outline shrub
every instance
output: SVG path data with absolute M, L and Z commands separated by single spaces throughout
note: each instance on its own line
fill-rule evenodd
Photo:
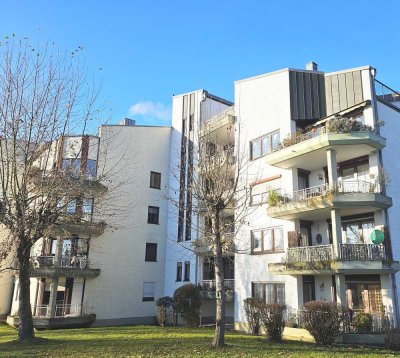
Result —
M 356 330 L 356 332 L 361 333 L 370 333 L 372 330 L 372 326 L 373 322 L 372 315 L 368 313 L 361 312 L 357 314 L 353 320 L 353 324 Z
M 389 329 L 384 332 L 384 337 L 385 347 L 391 350 L 396 351 L 400 351 L 400 328 L 391 328 L 393 329 Z
M 345 315 L 345 309 L 333 302 L 317 301 L 312 301 L 304 304 L 302 312 L 302 319 L 304 326 L 314 338 L 318 345 L 329 345 L 333 343 L 336 337 L 340 334 L 341 328 Z
M 365 125 L 357 120 L 339 116 L 334 117 L 336 118 L 330 120 L 326 122 L 326 128 L 327 132 L 342 133 L 347 133 L 355 131 L 371 131 L 373 130 L 371 126 Z
M 173 301 L 172 297 L 167 296 L 159 298 L 156 302 L 156 314 L 157 322 L 160 326 L 164 326 L 168 324 L 169 323 L 174 323 L 175 325 L 175 315 L 174 310 Z
M 244 307 L 246 318 L 250 328 L 252 334 L 259 334 L 260 326 L 260 315 L 259 317 L 260 311 L 260 307 L 262 303 L 262 300 L 257 298 L 247 298 L 245 299 L 244 300 Z
M 173 299 L 175 308 L 177 313 L 179 313 L 189 326 L 194 327 L 199 325 L 200 319 L 200 313 L 201 303 L 200 290 L 197 285 L 187 284 L 175 290 Z
M 280 204 L 283 202 L 283 198 L 282 197 L 277 191 L 273 189 L 269 189 L 268 194 L 268 205 L 272 207 Z
M 263 327 L 269 339 L 274 342 L 282 342 L 282 336 L 285 325 L 284 315 L 285 307 L 284 305 L 276 304 L 267 304 L 263 303 L 260 307 L 260 319 Z

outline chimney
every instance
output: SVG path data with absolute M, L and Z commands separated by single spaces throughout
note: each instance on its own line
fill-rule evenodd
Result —
M 135 126 L 136 121 L 132 119 L 128 118 L 126 118 L 122 119 L 119 123 L 119 125 L 124 126 Z
M 307 63 L 306 66 L 306 70 L 313 71 L 318 71 L 318 64 L 312 61 L 312 62 Z

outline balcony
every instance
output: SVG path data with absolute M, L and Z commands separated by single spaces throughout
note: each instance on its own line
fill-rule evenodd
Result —
M 50 305 L 32 306 L 32 312 L 34 328 L 39 329 L 70 328 L 76 328 L 89 326 L 91 324 L 95 321 L 96 315 L 94 314 L 86 314 L 83 304 L 57 304 L 55 308 L 55 316 L 50 319 Z M 7 323 L 15 327 L 19 326 L 19 318 L 15 316 L 7 316 Z
M 339 257 L 335 257 L 332 245 L 308 246 L 292 248 L 288 248 L 282 263 L 272 263 L 268 264 L 268 271 L 277 274 L 287 274 L 291 275 L 302 274 L 309 274 L 313 275 L 318 274 L 326 274 L 343 273 L 347 274 L 374 273 L 393 273 L 400 270 L 400 266 L 398 262 L 391 262 L 387 260 L 385 249 L 384 245 L 364 244 L 352 244 L 347 243 L 339 245 Z
M 199 158 L 199 169 L 200 173 L 219 172 L 225 171 L 224 172 L 228 171 L 232 172 L 232 176 L 234 177 L 234 173 L 236 160 L 235 156 L 233 155 L 234 151 L 233 147 L 223 151 L 217 152 L 213 155 L 207 154 Z
M 309 220 L 321 220 L 329 218 L 331 209 L 341 209 L 341 216 L 360 214 L 388 208 L 392 206 L 392 199 L 382 194 L 382 186 L 377 182 L 368 182 L 360 180 L 348 181 L 337 181 L 331 185 L 327 183 L 293 192 L 293 193 L 281 195 L 277 193 L 277 199 L 274 206 L 270 205 L 267 211 L 268 216 L 288 220 L 298 219 Z
M 234 138 L 234 133 L 233 126 L 235 122 L 234 107 L 230 107 L 218 115 L 213 117 L 204 123 L 201 131 L 200 132 L 200 137 L 207 137 L 207 141 L 217 142 L 226 141 Z
M 95 237 L 103 234 L 106 226 L 104 222 L 92 222 L 92 214 L 84 214 L 80 215 L 70 214 L 72 215 L 67 215 L 61 219 L 59 223 L 55 224 L 50 228 L 49 233 L 53 236 L 60 236 L 77 235 L 82 237 L 89 236 Z
M 336 150 L 337 156 L 336 158 L 337 162 L 341 162 L 362 156 L 369 155 L 373 152 L 386 146 L 386 140 L 375 132 L 365 130 L 345 133 L 339 133 L 329 132 L 323 127 L 315 128 L 311 131 L 301 135 L 288 138 L 272 153 L 267 155 L 265 158 L 266 163 L 270 165 L 285 169 L 292 168 L 300 168 L 311 171 L 326 166 L 327 162 L 326 150 L 332 148 Z M 351 150 L 348 149 L 351 144 Z
M 216 296 L 215 292 L 216 288 L 215 284 L 215 280 L 204 280 L 202 281 L 201 290 L 201 294 L 202 298 L 214 300 Z M 225 293 L 226 302 L 233 302 L 234 292 L 234 279 L 224 279 L 224 283 Z
M 66 172 L 61 170 L 45 171 L 38 169 L 32 174 L 32 182 L 33 186 L 31 190 L 35 191 L 35 189 L 44 190 L 48 187 L 52 194 L 52 195 L 63 196 L 67 195 L 70 196 L 86 196 L 91 197 L 104 195 L 108 190 L 108 188 L 100 182 L 96 176 L 90 175 L 71 175 L 71 172 Z
M 35 256 L 31 258 L 31 269 L 30 273 L 31 277 L 44 277 L 48 278 L 57 277 L 70 277 L 79 278 L 77 277 L 90 278 L 97 277 L 100 273 L 100 269 L 95 269 L 90 267 L 90 260 L 85 256 L 63 256 L 59 265 L 56 261 L 56 256 Z

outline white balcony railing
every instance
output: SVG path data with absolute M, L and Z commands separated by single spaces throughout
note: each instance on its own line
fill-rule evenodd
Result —
M 335 182 L 331 185 L 326 183 L 316 186 L 303 189 L 282 195 L 279 195 L 279 204 L 286 204 L 292 202 L 301 202 L 308 199 L 325 196 L 330 194 L 334 195 L 338 194 L 353 193 L 382 193 L 382 186 L 379 182 L 379 179 L 373 182 L 369 182 L 361 180 L 345 180 Z
M 56 304 L 55 309 L 54 317 L 76 316 L 80 316 L 84 314 L 83 305 L 81 304 Z M 37 306 L 32 306 L 32 313 L 33 317 L 37 318 L 50 317 L 50 313 L 51 307 L 50 305 L 39 305 Z
M 314 262 L 329 261 L 333 259 L 333 245 L 320 245 L 318 246 L 309 246 L 292 248 L 288 248 L 285 261 L 288 263 L 301 262 Z
M 338 260 L 347 261 L 385 261 L 387 258 L 384 245 L 366 244 L 351 244 L 345 243 L 340 245 Z M 309 246 L 290 248 L 287 249 L 285 260 L 286 263 L 307 262 L 317 262 L 330 261 L 335 259 L 333 249 L 333 245 L 319 245 L 315 246 Z
M 216 288 L 215 284 L 215 280 L 203 280 L 202 283 L 202 289 L 205 291 L 214 291 Z M 224 286 L 226 290 L 234 290 L 234 279 L 224 279 Z
M 60 267 L 65 268 L 75 268 L 84 269 L 89 268 L 90 260 L 85 256 L 64 256 L 61 258 Z M 56 256 L 35 256 L 31 258 L 31 264 L 33 268 L 54 268 L 56 265 Z
M 385 261 L 387 257 L 386 256 L 385 248 L 383 245 L 367 244 L 349 244 L 345 243 L 340 245 L 340 259 L 344 261 Z

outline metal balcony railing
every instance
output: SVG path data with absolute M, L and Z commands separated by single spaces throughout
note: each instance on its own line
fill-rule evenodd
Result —
M 379 182 L 379 180 L 375 180 L 374 182 L 369 182 L 362 180 L 344 180 L 335 182 L 331 185 L 326 183 L 316 186 L 303 189 L 282 195 L 279 195 L 279 199 L 278 204 L 286 204 L 292 202 L 301 202 L 305 200 L 323 196 L 330 194 L 361 193 L 382 193 L 382 186 Z
M 349 244 L 345 243 L 340 245 L 340 259 L 344 261 L 385 261 L 387 258 L 384 245 L 366 244 Z
M 216 287 L 215 284 L 215 280 L 203 280 L 202 283 L 202 289 L 205 291 L 214 291 Z M 226 290 L 234 290 L 234 279 L 224 279 L 224 286 Z
M 73 316 L 79 316 L 84 314 L 83 305 L 81 304 L 56 304 L 54 317 L 64 317 L 68 315 Z M 51 307 L 50 305 L 40 305 L 36 306 L 32 306 L 32 316 L 36 318 L 50 317 L 50 313 Z
M 377 98 L 396 107 L 400 109 L 400 93 L 387 86 L 381 82 L 377 80 L 375 80 L 375 91 Z
M 287 249 L 286 257 L 285 261 L 288 263 L 303 262 L 317 262 L 328 261 L 333 260 L 334 255 L 333 252 L 333 245 L 320 245 L 318 246 L 310 246 L 291 248 Z
M 64 256 L 61 258 L 60 267 L 65 268 L 75 268 L 84 269 L 89 268 L 90 260 L 85 256 Z M 32 256 L 31 259 L 31 264 L 33 268 L 52 268 L 56 267 L 56 260 L 55 256 Z

